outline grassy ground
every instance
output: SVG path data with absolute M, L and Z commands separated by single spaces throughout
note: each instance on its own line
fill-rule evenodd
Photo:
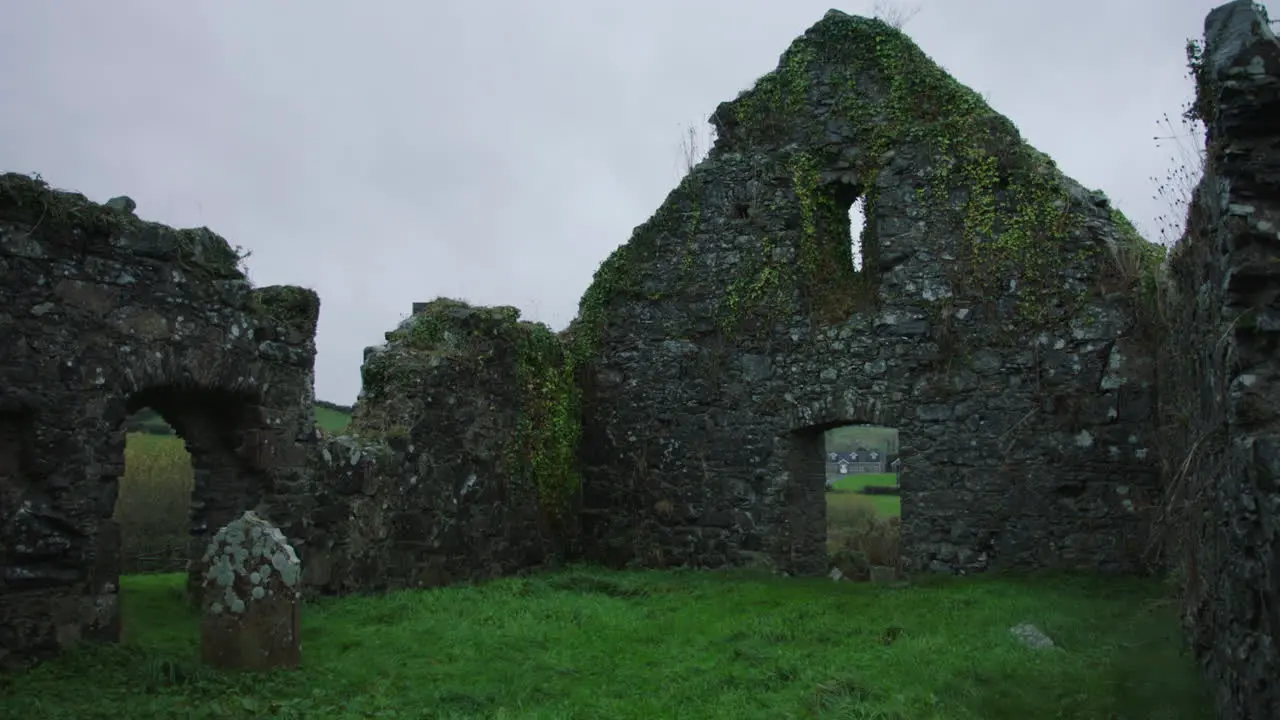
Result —
M 863 495 L 859 492 L 867 485 L 897 485 L 897 476 L 893 473 L 878 474 L 874 473 L 848 475 L 836 481 L 827 495 L 828 507 L 865 501 L 871 503 L 882 516 L 901 516 L 901 502 L 899 496 L 873 495 Z
M 1157 582 L 1061 577 L 935 581 L 905 588 L 813 580 L 780 579 L 743 573 L 571 571 L 468 587 L 320 601 L 303 609 L 304 666 L 298 671 L 258 675 L 219 674 L 197 668 L 198 620 L 181 601 L 182 575 L 131 577 L 122 583 L 126 639 L 121 646 L 86 647 L 15 678 L 0 679 L 0 716 L 19 718 L 369 718 L 658 718 L 725 719 L 842 718 L 1027 720 L 1040 718 L 1197 720 L 1211 717 L 1193 663 L 1180 653 L 1177 624 Z M 1017 644 L 1008 628 L 1031 621 L 1058 641 L 1059 648 L 1035 651 Z
M 315 406 L 316 424 L 326 431 L 334 433 L 340 433 L 346 429 L 351 420 L 351 415 L 334 409 L 319 406 Z

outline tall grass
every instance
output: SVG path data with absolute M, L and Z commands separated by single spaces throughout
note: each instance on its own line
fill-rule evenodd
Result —
M 869 497 L 845 491 L 835 490 L 827 494 L 827 550 L 830 563 L 851 580 L 870 580 L 873 567 L 885 567 L 900 571 L 900 517 L 883 513 Z
M 131 432 L 127 437 L 125 452 L 125 473 L 121 479 L 113 518 L 121 527 L 122 572 L 167 571 L 183 569 L 189 529 L 189 511 L 194 480 L 191 458 L 180 437 Z

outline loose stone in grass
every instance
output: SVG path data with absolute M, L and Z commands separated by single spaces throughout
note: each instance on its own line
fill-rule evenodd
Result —
M 204 663 L 218 668 L 240 670 L 262 670 L 297 667 L 300 662 L 300 636 L 299 629 L 301 564 L 295 552 L 279 529 L 249 510 L 217 532 L 202 559 L 206 570 L 202 587 L 202 621 L 201 652 Z
M 1010 628 L 1010 631 L 1021 643 L 1028 647 L 1036 649 L 1049 648 L 1055 647 L 1054 641 L 1035 625 L 1028 623 L 1023 623 Z

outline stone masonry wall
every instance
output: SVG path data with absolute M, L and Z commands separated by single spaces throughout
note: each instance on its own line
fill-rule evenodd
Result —
M 1049 158 L 1024 144 L 1015 127 L 933 63 L 907 37 L 881 22 L 832 11 L 788 49 L 775 70 L 712 115 L 718 138 L 710 156 L 689 174 L 654 215 L 600 267 L 569 332 L 570 354 L 584 389 L 584 545 L 591 558 L 617 564 L 720 566 L 762 562 L 799 574 L 826 571 L 822 431 L 863 422 L 900 430 L 903 558 L 908 569 L 958 572 L 1051 566 L 1138 570 L 1159 471 L 1154 452 L 1151 348 L 1135 324 L 1134 290 L 1141 268 L 1162 258 L 1103 196 L 1064 177 Z M 853 269 L 848 209 L 857 197 L 866 199 L 861 271 Z
M 1218 718 L 1280 718 L 1280 558 L 1280 378 L 1280 160 L 1280 43 L 1270 30 L 1265 10 L 1249 2 L 1231 2 L 1212 11 L 1206 19 L 1203 54 L 1191 56 L 1199 87 L 1195 110 L 1207 126 L 1207 171 L 1195 193 L 1185 237 L 1171 251 L 1164 319 L 1168 328 L 1159 369 L 1163 445 L 1169 485 L 1165 523 L 1187 584 L 1186 623 L 1191 643 L 1217 693 Z
M 192 455 L 195 477 L 191 516 L 194 547 L 203 552 L 206 535 L 257 504 L 285 514 L 292 504 L 276 497 L 305 486 L 306 447 L 313 438 L 312 375 L 318 300 L 312 291 L 291 287 L 252 288 L 237 267 L 240 258 L 224 240 L 206 229 L 179 231 L 137 219 L 127 197 L 102 206 L 20 174 L 0 174 L 0 361 L 0 665 L 46 656 L 85 637 L 115 639 L 118 635 L 119 529 L 112 520 L 118 481 L 123 472 L 124 419 L 145 405 L 161 413 L 183 438 Z
M 551 562 L 564 554 L 573 538 L 578 495 L 576 391 L 566 371 L 560 341 L 543 325 L 521 322 L 515 307 L 476 308 L 457 301 L 443 299 L 415 305 L 415 312 L 387 337 L 386 345 L 366 349 L 362 391 L 348 435 L 327 439 L 316 459 L 317 490 L 309 527 L 290 531 L 308 539 L 303 573 L 309 591 L 329 593 L 428 586 L 507 575 Z

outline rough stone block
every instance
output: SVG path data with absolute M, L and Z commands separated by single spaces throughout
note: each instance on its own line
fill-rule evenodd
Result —
M 576 529 L 579 482 L 576 452 L 579 435 L 578 392 L 562 341 L 545 325 L 522 321 L 515 307 L 475 307 L 461 301 L 440 298 L 414 305 L 414 313 L 385 335 L 386 343 L 367 349 L 362 370 L 362 392 L 345 435 L 326 439 L 315 457 L 314 475 L 321 480 L 308 530 L 300 549 L 306 558 L 308 587 L 332 593 L 434 585 L 506 575 L 557 561 Z
M 263 670 L 297 667 L 300 661 L 301 562 L 279 529 L 249 510 L 219 531 L 212 540 L 204 556 L 206 570 L 203 582 L 201 651 L 203 662 L 215 667 L 240 670 Z

